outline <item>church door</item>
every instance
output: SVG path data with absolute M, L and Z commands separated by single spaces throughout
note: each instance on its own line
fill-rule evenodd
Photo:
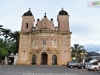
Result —
M 48 57 L 46 52 L 43 52 L 41 55 L 41 64 L 43 65 L 47 65 Z

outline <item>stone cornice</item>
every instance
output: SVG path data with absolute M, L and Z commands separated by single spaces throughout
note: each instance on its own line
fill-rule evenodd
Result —
M 53 49 L 47 48 L 44 52 L 47 52 L 51 54 L 59 54 L 61 50 L 57 50 L 56 48 Z M 34 49 L 30 52 L 28 53 L 31 54 L 38 54 L 43 52 L 44 51 L 39 49 L 38 49 Z
M 36 30 L 32 32 L 20 32 L 20 34 L 25 34 L 26 35 L 31 34 L 44 33 L 49 33 L 60 34 L 67 35 L 65 34 L 70 34 L 71 36 L 72 32 L 66 31 L 61 32 L 61 31 L 49 30 Z

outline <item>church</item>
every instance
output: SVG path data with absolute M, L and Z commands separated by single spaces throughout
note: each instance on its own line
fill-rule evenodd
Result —
M 48 18 L 46 14 L 46 12 L 43 18 L 41 19 L 37 19 L 35 22 L 35 18 L 30 9 L 28 11 L 23 14 L 22 19 L 21 29 L 20 34 L 19 47 L 18 58 L 16 64 L 17 65 L 64 65 L 69 61 L 71 61 L 71 33 L 73 32 L 70 32 L 69 23 L 69 15 L 67 11 L 66 12 L 63 8 L 58 12 L 57 19 L 58 25 L 55 26 L 53 22 L 53 18 L 49 19 Z M 36 27 L 34 24 L 36 21 Z

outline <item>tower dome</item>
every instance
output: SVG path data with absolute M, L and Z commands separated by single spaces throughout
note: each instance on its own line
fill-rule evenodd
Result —
M 33 16 L 32 12 L 30 11 L 30 7 L 29 10 L 22 15 L 25 16 Z
M 63 7 L 62 9 L 59 13 L 59 15 L 68 15 L 67 11 L 63 10 Z

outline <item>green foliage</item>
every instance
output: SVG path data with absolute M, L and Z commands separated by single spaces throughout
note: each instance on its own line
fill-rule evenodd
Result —
M 15 52 L 17 50 L 16 46 L 16 42 L 12 40 L 8 39 L 7 44 L 9 53 Z
M 84 48 L 84 47 L 78 44 L 74 44 L 74 47 L 71 47 L 72 51 L 71 52 L 72 59 L 74 56 L 78 62 L 79 61 L 81 60 L 81 53 L 85 54 L 87 52 Z
M 13 52 L 14 53 L 18 52 L 19 46 L 19 33 L 20 32 L 16 31 L 12 33 L 11 34 L 11 30 L 9 29 L 4 29 L 2 32 L 2 37 L 3 35 L 5 39 L 0 39 L 0 52 L 3 54 L 0 54 L 0 56 L 4 56 Z M 2 50 L 1 51 L 1 49 L 2 49 Z M 3 52 L 2 53 L 2 51 L 3 51 Z
M 0 63 L 3 57 L 4 58 L 6 55 L 7 57 L 11 54 L 9 53 L 16 52 L 17 48 L 16 47 L 16 42 L 10 39 L 5 39 L 7 40 L 0 39 Z
M 6 48 L 9 53 L 14 52 L 14 53 L 18 52 L 19 46 L 19 31 L 11 32 L 11 30 L 10 29 L 6 29 L 2 28 L 4 26 L 0 25 L 0 35 L 2 35 L 5 39 L 3 40 L 4 39 L 0 39 L 0 48 L 6 47 Z M 1 34 L 1 33 L 2 33 L 3 34 Z
M 10 36 L 13 41 L 15 41 L 15 45 L 14 43 L 13 48 L 15 47 L 15 53 L 18 53 L 19 47 L 19 35 L 20 37 L 19 31 L 16 31 L 12 33 L 11 34 Z
M 3 25 L 0 25 L 0 37 L 2 33 L 2 29 L 3 30 L 5 29 L 1 27 L 3 27 Z
M 6 56 L 10 55 L 9 54 L 9 53 L 6 48 L 0 48 L 0 55 L 5 57 Z
M 11 33 L 11 30 L 9 29 L 3 29 L 2 32 L 2 34 L 6 40 L 10 35 Z

